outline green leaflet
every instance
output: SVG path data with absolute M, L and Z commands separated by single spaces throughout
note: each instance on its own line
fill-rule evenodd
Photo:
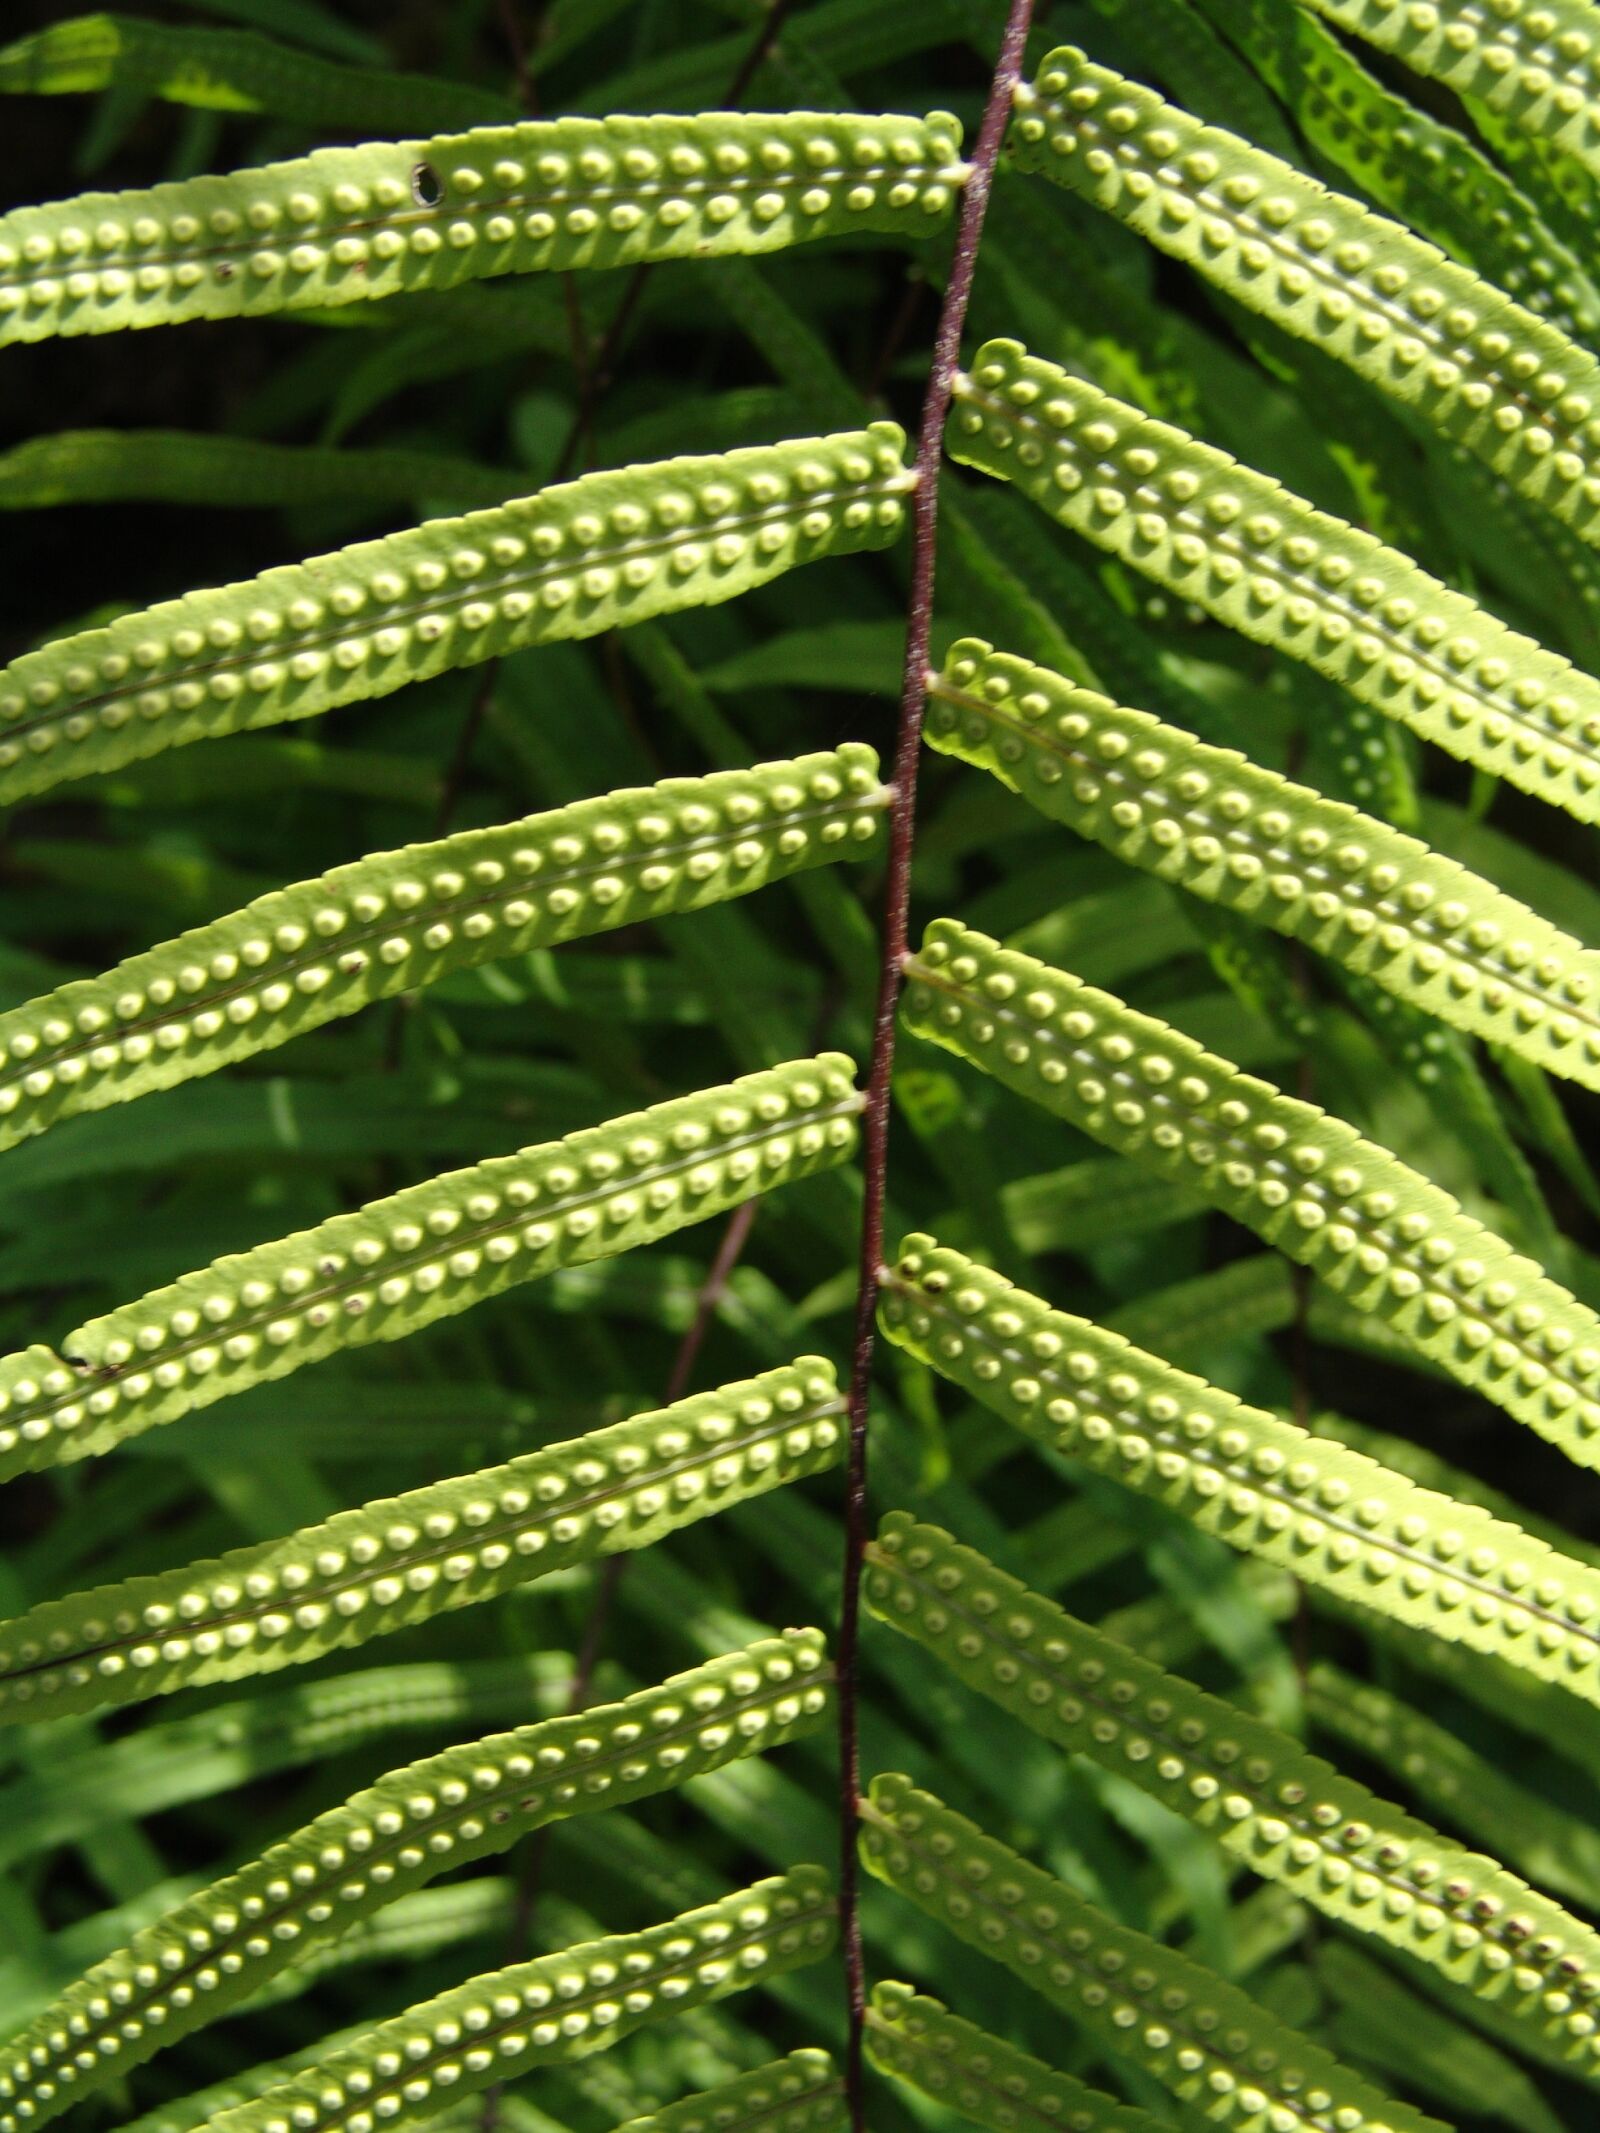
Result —
M 1534 1513 L 1501 1491 L 1410 1438 L 1396 1436 L 1332 1411 L 1318 1410 L 1313 1419 L 1318 1437 L 1333 1438 L 1396 1470 L 1426 1488 L 1461 1503 L 1478 1506 L 1499 1520 L 1511 1522 L 1559 1551 L 1600 1567 L 1600 1545 L 1562 1528 L 1554 1520 Z
M 585 637 L 664 613 L 732 598 L 807 560 L 887 545 L 899 528 L 912 478 L 903 464 L 903 432 L 883 422 L 858 431 L 587 475 L 493 510 L 442 519 L 213 591 L 199 592 L 55 641 L 0 670 L 0 805 L 201 738 L 299 719 L 540 642 Z
M 419 1964 L 464 1942 L 504 1935 L 512 1928 L 516 1886 L 508 1876 L 479 1875 L 439 1888 L 425 1889 L 397 1899 L 374 1916 L 358 1922 L 341 1939 L 309 1950 L 302 1961 L 283 1971 L 263 1989 L 247 2010 L 253 2015 L 301 1999 L 323 1978 L 384 1963 Z
M 1308 143 L 1325 164 L 1341 169 L 1377 203 L 1568 333 L 1590 334 L 1600 322 L 1600 293 L 1578 258 L 1555 235 L 1516 184 L 1463 134 L 1386 89 L 1313 15 L 1275 0 L 1199 0 L 1204 12 L 1229 34 L 1289 105 Z M 1251 128 L 1234 126 L 1233 130 L 1251 138 Z
M 504 1725 L 535 1711 L 559 1712 L 570 1687 L 572 1661 L 568 1654 L 548 1652 L 517 1659 L 382 1665 L 253 1692 L 192 1715 L 149 1724 L 110 1743 L 89 1739 L 73 1750 L 59 1746 L 8 1778 L 0 1791 L 0 1867 L 9 1868 L 49 1847 L 79 1842 L 107 1819 L 150 1817 L 282 1772 L 315 1765 L 390 1734 L 458 1735 L 492 1721 Z
M 1299 0 L 1423 74 L 1444 83 L 1460 96 L 1480 99 L 1493 113 L 1600 174 L 1599 119 L 1596 66 L 1600 55 L 1600 28 L 1589 0 L 1540 0 L 1532 7 L 1519 0 L 1496 0 L 1488 9 L 1477 0 L 1428 0 L 1428 5 L 1398 5 L 1395 0 Z
M 1552 325 L 1406 229 L 1219 128 L 1209 127 L 1069 47 L 1051 53 L 1033 86 L 1020 88 L 1013 137 L 1017 162 L 1081 193 L 1245 306 L 1349 366 L 1380 392 L 1417 412 L 1590 542 L 1600 545 L 1600 360 Z
M 1592 1703 L 1600 1703 L 1600 1572 L 1478 1508 L 1433 1492 L 1363 1455 L 1257 1408 L 1084 1319 L 1058 1311 L 960 1253 L 913 1234 L 884 1280 L 879 1319 L 887 1335 L 1029 1437 L 1166 1506 L 1241 1551 L 1292 1570 L 1303 1582 L 1421 1631 L 1493 1656 Z
M 744 2128 L 758 2126 L 766 2133 L 837 2133 L 847 2122 L 842 2083 L 830 2054 L 819 2049 L 801 2048 L 776 2061 L 626 2123 L 617 2133 L 743 2133 Z
M 1041 667 L 969 638 L 956 642 L 932 688 L 925 731 L 931 746 L 991 772 L 1042 812 L 1143 870 L 1302 941 L 1440 1020 L 1511 1049 L 1552 1071 L 1600 1089 L 1600 952 L 1589 950 L 1487 882 L 1397 829 L 1137 710 L 1128 710 Z
M 1600 177 L 1539 134 L 1525 132 L 1503 113 L 1493 110 L 1479 97 L 1464 98 L 1464 108 L 1476 131 L 1497 159 L 1538 205 L 1551 226 L 1580 257 L 1589 249 L 1600 212 Z
M 872 2064 L 885 2075 L 903 2082 L 992 2133 L 1062 2133 L 1168 2133 L 1165 2122 L 1137 2107 L 1124 2104 L 1051 2067 L 950 2012 L 937 1999 L 916 1993 L 909 1985 L 886 1981 L 874 1987 L 866 2012 L 865 2050 Z
M 234 2077 L 160 2104 L 129 2123 L 124 2133 L 189 2133 L 223 2110 L 260 2095 L 312 2063 L 327 2050 L 355 2040 L 363 2031 L 358 2023 L 307 2049 L 239 2071 Z M 498 2098 L 499 2121 L 510 2133 L 567 2133 L 566 2127 L 515 2090 Z M 446 2107 L 429 2121 L 435 2133 L 474 2133 L 485 2106 L 469 2097 L 453 2108 Z
M 1421 1090 L 1460 1144 L 1482 1189 L 1506 1209 L 1523 1249 L 1551 1269 L 1561 1265 L 1564 1248 L 1533 1167 L 1510 1130 L 1501 1104 L 1471 1044 L 1442 1027 L 1426 1011 L 1406 1005 L 1364 978 L 1346 970 L 1341 987 L 1383 1052 Z
M 220 1260 L 74 1331 L 55 1351 L 33 1347 L 0 1362 L 0 1476 L 97 1454 L 129 1436 L 353 1345 L 392 1340 L 551 1270 L 616 1256 L 769 1189 L 849 1159 L 861 1105 L 847 1057 L 832 1053 L 792 1062 L 423 1182 L 307 1230 Z
M 517 116 L 510 100 L 466 83 L 339 64 L 246 31 L 212 28 L 182 28 L 122 15 L 102 13 L 67 19 L 0 49 L 0 94 L 48 94 L 137 91 L 198 109 L 232 112 L 264 112 L 309 128 L 398 135 L 507 121 Z
M 1188 1185 L 1394 1331 L 1412 1348 L 1538 1431 L 1581 1465 L 1600 1467 L 1600 1323 L 1594 1313 L 1459 1207 L 1452 1197 L 1342 1121 L 1243 1072 L 1162 1022 L 1054 968 L 941 918 L 907 965 L 906 1017 L 909 1028 L 963 1057 L 1104 1144 Z
M 971 376 L 960 376 L 948 443 L 954 458 L 1017 484 L 1053 518 L 1251 639 L 1304 662 L 1373 707 L 1465 760 L 1590 822 L 1600 821 L 1600 684 L 1431 577 L 1407 557 L 1286 491 L 1280 484 L 1003 340 L 981 347 Z
M 196 432 L 144 429 L 69 431 L 29 438 L 0 456 L 0 511 L 126 500 L 190 503 L 211 507 L 259 508 L 286 504 L 419 502 L 440 499 L 471 507 L 495 505 L 520 484 L 509 473 L 431 451 L 390 448 L 365 449 L 288 444 Z
M 897 1773 L 876 1777 L 863 1804 L 862 1857 L 869 1871 L 1013 1973 L 1112 2055 L 1129 2058 L 1181 2100 L 1253 2133 L 1271 2126 L 1278 2133 L 1438 2133 L 1437 2123 L 1409 2106 L 1393 2102 L 1232 1985 L 1190 1958 L 1110 1918 L 1051 1875 L 1036 1867 Z
M 917 237 L 941 227 L 964 177 L 958 124 L 948 116 L 712 112 L 694 116 L 566 118 L 315 152 L 298 160 L 120 193 L 100 193 L 0 216 L 0 343 L 344 304 L 512 273 L 626 266 L 666 260 L 766 253 L 825 236 L 869 233 Z
M 1334 1665 L 1320 1661 L 1307 1672 L 1306 1715 L 1314 1724 L 1376 1766 L 1388 1770 L 1409 1793 L 1482 1841 L 1495 1843 L 1536 1883 L 1594 1911 L 1600 1901 L 1600 1833 L 1582 1816 L 1552 1802 L 1451 1731 L 1389 1690 L 1355 1679 Z
M 1061 1609 L 939 1529 L 892 1512 L 868 1548 L 864 1598 L 875 1616 L 926 1646 L 966 1684 L 1069 1753 L 1086 1755 L 1208 1832 L 1259 1878 L 1282 1883 L 1315 1909 L 1423 1959 L 1464 1989 L 1516 2012 L 1565 2050 L 1576 2071 L 1600 2084 L 1600 2026 L 1590 2009 L 1600 1996 L 1600 1933 L 1506 1871 L 1381 1799 L 1287 1735 L 1146 1660 Z
M 286 1536 L 233 1550 L 220 1558 L 43 1603 L 0 1628 L 0 1722 L 18 1723 L 135 1702 L 185 1687 L 276 1671 L 511 1590 L 549 1571 L 647 1545 L 665 1533 L 836 1463 L 842 1442 L 840 1399 L 831 1365 L 812 1357 L 493 1467 L 381 1499 Z
M 1096 12 L 1106 23 L 1115 49 L 1126 51 L 1139 71 L 1148 70 L 1217 123 L 1282 155 L 1295 157 L 1296 145 L 1265 68 L 1253 53 L 1243 59 L 1188 0 L 1158 0 L 1129 11 L 1120 0 L 1091 0 Z
M 1517 2133 L 1566 2133 L 1567 2124 L 1545 2099 L 1539 2083 L 1516 2060 L 1417 1993 L 1405 1989 L 1390 1968 L 1341 1941 L 1330 1940 L 1308 1953 L 1314 1982 L 1336 2002 L 1336 2010 L 1318 2026 L 1325 2041 L 1380 2078 L 1392 2076 L 1417 2091 L 1433 2105 L 1472 2120 L 1493 2120 Z
M 535 2066 L 561 2063 L 604 2048 L 655 2015 L 679 2014 L 822 1957 L 834 1945 L 834 1893 L 821 1867 L 801 1865 L 645 1931 L 607 1937 L 473 1979 L 391 2019 L 260 2096 L 205 2121 L 209 2133 L 367 2133 L 375 2122 L 398 2126 L 430 2115 L 456 2099 Z
M 0 2048 L 0 2133 L 37 2126 L 258 1992 L 269 1980 L 403 1895 L 464 1862 L 506 1850 L 527 1832 L 568 1816 L 632 1802 L 737 1758 L 813 1731 L 829 1710 L 831 1673 L 817 1632 L 793 1631 L 719 1658 L 617 1702 L 456 1745 L 388 1774 L 181 1904 L 87 1972 Z M 96 2004 L 115 2007 L 115 2017 L 98 2016 Z
M 215 1071 L 377 1000 L 428 985 L 452 971 L 727 900 L 804 869 L 870 850 L 888 799 L 873 750 L 854 742 L 832 752 L 614 793 L 496 827 L 371 856 L 267 896 L 124 962 L 100 978 L 75 981 L 0 1017 L 0 1149 L 68 1117 Z

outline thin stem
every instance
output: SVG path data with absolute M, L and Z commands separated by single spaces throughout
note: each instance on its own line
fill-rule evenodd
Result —
M 1020 75 L 1034 0 L 1012 1 L 971 163 L 935 340 L 918 436 L 911 582 L 896 746 L 880 968 L 863 1134 L 864 1198 L 848 1414 L 849 1442 L 845 1497 L 845 1544 L 837 1661 L 840 1740 L 840 1907 L 849 2025 L 845 2080 L 853 2133 L 864 2133 L 862 2078 L 865 1982 L 860 1926 L 857 1851 L 860 1781 L 858 1685 L 859 1589 L 867 1534 L 868 1426 L 878 1293 L 884 1246 L 884 1216 L 897 1007 L 906 952 L 920 746 L 926 702 L 936 560 L 942 442 L 993 175 Z

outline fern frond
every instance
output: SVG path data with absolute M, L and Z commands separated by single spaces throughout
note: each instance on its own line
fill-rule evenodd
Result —
M 353 1345 L 398 1338 L 553 1269 L 615 1256 L 776 1186 L 849 1159 L 862 1100 L 852 1085 L 853 1063 L 839 1053 L 793 1062 L 424 1182 L 303 1231 L 216 1262 L 74 1331 L 54 1350 L 35 1347 L 0 1362 L 0 1476 L 99 1453 L 129 1436 Z
M 366 1747 L 391 1735 L 463 1734 L 490 1724 L 505 1726 L 537 1711 L 559 1714 L 571 1684 L 570 1655 L 545 1651 L 517 1659 L 378 1665 L 223 1700 L 194 1715 L 152 1723 L 111 1742 L 86 1741 L 76 1754 L 58 1749 L 10 1777 L 0 1791 L 0 1867 L 8 1868 L 48 1847 L 79 1841 L 106 1822 L 150 1816 Z
M 1121 2103 L 952 2014 L 942 2003 L 903 1984 L 887 1980 L 874 1987 L 865 2013 L 865 2051 L 872 2064 L 885 2075 L 902 2082 L 991 2133 L 1062 2133 L 1167 2133 L 1165 2123 L 1139 2107 Z
M 1357 1931 L 1373 1934 L 1434 1967 L 1463 1989 L 1513 2008 L 1568 2054 L 1577 2072 L 1600 2083 L 1600 2038 L 1591 2011 L 1600 1994 L 1600 1934 L 1504 1869 L 1381 1799 L 1288 1736 L 1147 1661 L 1065 1611 L 937 1528 L 893 1512 L 868 1547 L 864 1596 L 874 1615 L 926 1647 L 970 1687 L 1070 1754 L 1086 1755 L 1205 1830 L 1258 1877 L 1283 1884 L 1308 1904 Z
M 701 115 L 555 119 L 348 148 L 321 148 L 303 159 L 120 193 L 97 193 L 0 216 L 0 343 L 333 306 L 512 273 L 599 268 L 772 252 L 822 237 L 868 233 L 916 238 L 940 228 L 964 179 L 958 122 L 947 116 L 709 112 Z
M 1600 123 L 1600 29 L 1591 0 L 1541 0 L 1536 8 L 1498 4 L 1487 10 L 1473 0 L 1430 0 L 1429 6 L 1398 6 L 1391 0 L 1299 0 L 1341 27 L 1393 56 L 1418 73 L 1441 82 L 1463 98 L 1479 100 L 1497 116 L 1600 175 L 1596 128 Z
M 862 1858 L 868 1870 L 966 1942 L 1002 1964 L 1111 2054 L 1128 2058 L 1181 2100 L 1240 2125 L 1312 2133 L 1337 2125 L 1347 2133 L 1440 2133 L 1435 2120 L 1381 2095 L 1369 2083 L 1220 1977 L 1181 1953 L 1113 1919 L 898 1773 L 876 1777 L 862 1806 Z
M 818 1633 L 794 1630 L 683 1673 L 618 1702 L 460 1744 L 391 1772 L 178 1906 L 84 1974 L 0 2047 L 0 2128 L 37 2126 L 258 1992 L 269 1980 L 393 1901 L 459 1864 L 506 1850 L 524 1834 L 563 1818 L 632 1802 L 739 1757 L 805 1735 L 823 1722 L 829 1707 L 830 1672 Z M 97 2003 L 115 2008 L 114 2019 L 96 2015 Z
M 776 2061 L 627 2122 L 616 2133 L 746 2133 L 747 2128 L 760 2127 L 763 2133 L 837 2133 L 847 2122 L 843 2085 L 830 2055 L 818 2048 L 801 2048 Z
M 872 749 L 848 743 L 833 752 L 611 793 L 504 825 L 371 856 L 279 891 L 125 961 L 101 978 L 78 980 L 0 1016 L 0 1149 L 81 1111 L 94 1110 L 215 1071 L 375 1001 L 433 983 L 452 971 L 725 901 L 802 870 L 871 850 L 889 799 Z
M 0 1723 L 17 1723 L 145 1700 L 184 1687 L 277 1671 L 508 1591 L 555 1569 L 647 1545 L 668 1532 L 837 1462 L 841 1403 L 831 1365 L 811 1357 L 493 1467 L 369 1503 L 279 1539 L 247 1545 L 220 1557 L 43 1603 L 0 1627 Z
M 823 1957 L 835 1939 L 834 1897 L 827 1875 L 818 1866 L 802 1865 L 642 1932 L 611 1936 L 473 1979 L 389 2020 L 264 2094 L 206 2121 L 208 2133 L 369 2133 L 376 2123 L 398 2126 L 432 2115 L 448 2103 L 535 2066 L 558 2064 L 606 2047 L 653 2017 L 685 2012 Z M 0 2133 L 25 2133 L 28 2120 L 0 2121 Z
M 1015 1180 L 1001 1188 L 1000 1199 L 1007 1227 L 1025 1254 L 1036 1256 L 1163 1228 L 1198 1213 L 1205 1204 L 1197 1197 L 1116 1157 L 1087 1159 L 1057 1170 Z
M 216 590 L 199 592 L 50 643 L 0 669 L 0 805 L 201 738 L 302 718 L 534 644 L 589 636 L 654 616 L 733 598 L 808 560 L 887 545 L 899 530 L 912 477 L 903 465 L 903 432 L 881 422 L 863 430 L 592 474 L 492 510 L 439 520 Z
M 1571 249 L 1583 256 L 1592 242 L 1594 229 L 1600 224 L 1600 175 L 1535 132 L 1525 131 L 1502 112 L 1493 110 L 1480 96 L 1463 99 L 1465 109 L 1475 129 L 1501 165 L 1508 170 Z
M 1390 91 L 1318 20 L 1299 6 L 1281 7 L 1273 0 L 1200 0 L 1203 11 L 1232 38 L 1291 109 L 1308 144 L 1325 165 L 1341 170 L 1379 205 L 1565 331 L 1586 336 L 1600 323 L 1600 293 L 1581 262 L 1543 220 L 1533 202 L 1467 136 Z M 1260 142 L 1263 138 L 1223 117 L 1234 133 Z
M 388 1963 L 418 1965 L 464 1944 L 506 1934 L 513 1926 L 517 1886 L 509 1876 L 485 1874 L 400 1897 L 373 1916 L 357 1922 L 340 1939 L 308 1949 L 303 1959 L 268 1982 L 247 2008 L 252 2016 L 302 1999 L 322 1980 Z M 349 1980 L 357 1990 L 366 1980 Z
M 1493 1517 L 1516 1526 L 1560 1552 L 1600 1568 L 1600 1545 L 1533 1511 L 1413 1438 L 1398 1436 L 1333 1411 L 1318 1410 L 1311 1423 L 1315 1435 L 1336 1440 L 1394 1470 L 1441 1497 L 1481 1508 Z
M 1354 1678 L 1332 1663 L 1319 1661 L 1308 1670 L 1305 1687 L 1307 1720 L 1375 1766 L 1388 1772 L 1416 1799 L 1482 1842 L 1495 1844 L 1534 1882 L 1591 1910 L 1600 1907 L 1600 1840 L 1591 1822 L 1518 1779 L 1499 1759 L 1478 1749 L 1391 1690 Z
M 1253 52 L 1244 57 L 1235 47 L 1240 40 L 1223 38 L 1194 0 L 1158 0 L 1130 11 L 1118 0 L 1090 0 L 1096 13 L 1107 23 L 1118 52 L 1124 52 L 1218 124 L 1281 155 L 1294 159 L 1299 149 L 1267 71 Z
M 1055 520 L 1244 635 L 1309 665 L 1373 708 L 1457 756 L 1590 822 L 1600 821 L 1600 684 L 1429 575 L 1409 558 L 1298 498 L 1271 479 L 1003 340 L 981 347 L 971 375 L 958 378 L 948 445 L 954 458 L 1017 485 Z
M 331 61 L 246 30 L 209 26 L 177 27 L 125 15 L 99 13 L 61 21 L 0 48 L 0 93 L 36 95 L 134 91 L 192 108 L 223 112 L 263 112 L 305 127 L 392 136 L 482 125 L 515 118 L 515 108 L 506 98 L 468 84 Z
M 1580 1464 L 1600 1468 L 1600 1318 L 1461 1208 L 1451 1196 L 1338 1118 L 1250 1076 L 1153 1016 L 950 920 L 936 920 L 907 968 L 906 1024 L 1107 1146 L 1186 1183 L 1400 1336 L 1407 1345 L 1539 1432 Z
M 1305 942 L 1417 1008 L 1594 1088 L 1600 1088 L 1600 956 L 1414 837 L 1276 773 L 975 639 L 961 639 L 931 683 L 926 735 L 933 747 L 991 772 L 1043 813 L 1106 847 L 1123 861 Z
M 1593 425 L 1600 412 L 1600 358 L 1409 230 L 1220 128 L 1210 127 L 1068 46 L 1048 55 L 1034 85 L 1020 89 L 1013 138 L 1017 162 L 1085 196 L 1246 307 L 1350 367 L 1377 391 L 1416 412 L 1590 542 L 1600 545 L 1600 457 Z
M 463 508 L 495 506 L 521 484 L 508 472 L 436 451 L 386 447 L 359 448 L 294 444 L 197 432 L 147 429 L 63 431 L 29 438 L 0 455 L 0 512 L 119 501 L 192 503 L 214 508 L 261 508 L 286 505 L 445 501 Z
M 332 2048 L 341 2047 L 361 2036 L 363 2026 L 359 2023 L 320 2041 L 316 2046 L 241 2070 L 238 2075 L 157 2105 L 127 2124 L 123 2133 L 190 2133 L 212 2118 L 283 2083 Z M 515 2089 L 497 2099 L 497 2120 L 511 2133 L 569 2133 L 566 2125 Z M 459 2104 L 442 2108 L 429 2122 L 434 2133 L 473 2133 L 480 2123 L 485 2106 L 475 2098 L 465 2098 Z
M 1429 1490 L 1364 1455 L 1252 1406 L 1088 1320 L 1058 1310 L 954 1250 L 913 1234 L 882 1282 L 881 1323 L 886 1334 L 1027 1436 L 1183 1516 L 1242 1552 L 1290 1569 L 1304 1582 L 1391 1619 L 1490 1655 L 1595 1704 L 1600 1702 L 1600 1572 L 1487 1512 Z

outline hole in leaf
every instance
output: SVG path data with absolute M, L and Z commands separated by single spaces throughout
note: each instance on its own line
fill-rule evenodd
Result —
M 437 206 L 443 198 L 443 187 L 437 172 L 428 162 L 420 162 L 414 168 L 411 175 L 411 183 L 413 195 L 418 204 L 427 207 Z

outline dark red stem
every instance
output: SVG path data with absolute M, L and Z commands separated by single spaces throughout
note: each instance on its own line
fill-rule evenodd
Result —
M 993 176 L 1020 76 L 1034 0 L 1013 0 L 971 161 L 922 409 L 917 448 L 911 583 L 896 746 L 880 968 L 863 1133 L 864 1198 L 848 1415 L 849 1441 L 845 1500 L 845 1543 L 837 1663 L 840 1742 L 840 1910 L 849 2020 L 845 2082 L 853 2133 L 864 2133 L 862 2074 L 865 1979 L 860 1927 L 857 1846 L 860 1782 L 858 1679 L 860 1576 L 867 1534 L 868 1424 L 880 1271 L 884 1249 L 884 1215 L 897 1008 L 906 949 L 920 749 L 925 709 L 935 578 L 942 441 Z

